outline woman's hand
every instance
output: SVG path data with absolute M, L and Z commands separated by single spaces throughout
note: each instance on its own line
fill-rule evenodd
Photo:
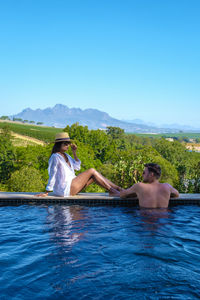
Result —
M 48 196 L 48 192 L 44 192 L 46 193 L 43 193 L 35 195 L 37 197 L 44 197 Z
M 77 145 L 73 144 L 71 144 L 71 147 L 75 161 L 79 161 L 79 160 L 76 153 L 77 147 Z
M 77 150 L 77 145 L 73 144 L 71 144 L 71 148 L 73 152 Z

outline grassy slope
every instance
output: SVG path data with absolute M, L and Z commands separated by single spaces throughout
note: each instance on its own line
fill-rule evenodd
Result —
M 27 136 L 43 141 L 47 142 L 51 142 L 54 141 L 55 135 L 57 133 L 63 131 L 63 129 L 62 128 L 58 128 L 42 126 L 26 124 L 24 124 L 16 122 L 6 122 L 8 121 L 2 122 L 1 120 L 0 125 L 0 129 L 6 126 L 9 127 L 12 132 L 25 136 Z M 165 137 L 179 137 L 196 138 L 200 138 L 200 133 L 187 133 L 183 133 L 158 134 L 144 134 L 132 133 L 130 134 L 134 134 L 138 136 L 149 137 L 156 138 Z M 129 134 L 131 133 L 126 133 Z
M 149 137 L 158 138 L 163 137 L 167 138 L 171 137 L 171 138 L 175 137 L 179 138 L 177 137 L 196 138 L 200 138 L 200 133 L 194 133 L 185 132 L 181 133 L 176 133 L 160 134 L 146 134 L 132 133 L 130 134 L 134 134 L 138 136 L 145 137 Z
M 0 122 L 0 129 L 4 127 L 8 127 L 12 132 L 25 136 L 30 137 L 46 142 L 53 142 L 55 137 L 55 134 L 62 131 L 64 129 L 60 128 L 57 128 L 41 126 L 25 124 L 10 122 Z
M 36 139 L 32 137 L 23 135 L 16 133 L 11 132 L 12 138 L 12 142 L 14 146 L 24 146 L 24 147 L 28 145 L 44 145 L 47 144 L 43 141 Z

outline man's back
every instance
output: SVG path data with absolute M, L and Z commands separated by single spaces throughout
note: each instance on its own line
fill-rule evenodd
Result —
M 139 200 L 139 204 L 141 207 L 152 208 L 164 208 L 168 207 L 170 196 L 171 190 L 170 185 L 164 183 L 154 182 L 152 183 L 139 183 L 137 184 L 136 193 Z
M 168 183 L 159 183 L 159 179 L 161 172 L 160 166 L 154 163 L 145 164 L 145 168 L 142 175 L 144 184 L 142 182 L 135 184 L 131 187 L 127 189 L 120 192 L 120 197 L 125 198 L 123 197 L 137 196 L 139 200 L 139 206 L 146 208 L 167 208 L 169 203 L 170 195 L 173 197 L 179 197 L 179 192 Z

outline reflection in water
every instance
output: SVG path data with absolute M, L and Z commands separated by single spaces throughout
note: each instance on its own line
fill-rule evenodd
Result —
M 122 299 L 199 299 L 200 291 L 200 267 L 199 226 L 200 206 L 178 206 L 169 210 L 160 210 L 138 209 L 131 207 L 106 207 L 52 206 L 48 208 L 44 206 L 23 206 L 18 207 L 1 207 L 0 230 L 0 261 L 1 265 L 0 288 L 1 299 L 32 299 L 36 300 L 47 299 L 111 299 L 115 300 Z
M 160 275 L 163 271 L 163 262 L 168 260 L 169 257 L 166 251 L 165 242 L 165 238 L 167 238 L 169 234 L 167 228 L 171 223 L 171 209 L 167 208 L 161 209 L 151 209 L 141 208 L 137 210 L 137 214 L 138 222 L 140 227 L 140 231 L 136 233 L 137 237 L 136 239 L 138 242 L 137 246 L 135 249 L 135 256 L 140 257 L 139 264 L 141 268 L 141 272 L 148 272 Z
M 48 213 L 47 218 L 47 223 L 50 230 L 49 231 L 51 238 L 57 245 L 62 246 L 71 246 L 75 243 L 79 241 L 80 237 L 82 236 L 82 232 L 80 232 L 81 226 L 80 228 L 80 224 L 82 224 L 82 220 L 84 219 L 84 215 L 82 213 L 82 207 L 78 206 L 52 206 L 47 208 Z M 78 220 L 78 225 L 76 229 L 76 223 Z
M 141 208 L 138 212 L 139 215 L 142 222 L 143 229 L 149 231 L 152 235 L 156 232 L 162 227 L 167 224 L 166 220 L 169 219 L 170 214 L 171 210 L 168 208 L 151 209 Z

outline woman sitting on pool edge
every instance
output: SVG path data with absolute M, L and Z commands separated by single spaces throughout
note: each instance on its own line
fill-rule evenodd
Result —
M 74 170 L 80 170 L 81 162 L 78 158 L 76 153 L 77 147 L 70 139 L 68 133 L 64 132 L 56 134 L 55 141 L 49 161 L 48 171 L 49 175 L 49 178 L 45 193 L 36 196 L 46 197 L 51 190 L 54 194 L 58 196 L 72 196 L 77 194 L 85 188 L 94 182 L 96 183 L 108 191 L 110 195 L 115 196 L 119 196 L 121 188 L 110 181 L 99 173 L 95 169 L 91 168 L 81 173 L 76 176 Z M 70 145 L 71 147 L 74 159 L 68 154 L 66 152 L 68 149 Z

